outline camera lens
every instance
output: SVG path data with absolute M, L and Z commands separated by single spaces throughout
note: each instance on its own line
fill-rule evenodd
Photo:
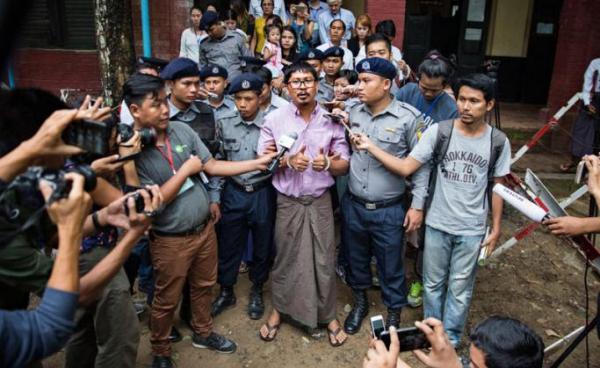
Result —
M 156 143 L 156 131 L 152 128 L 144 128 L 140 130 L 141 140 L 142 146 L 154 146 Z

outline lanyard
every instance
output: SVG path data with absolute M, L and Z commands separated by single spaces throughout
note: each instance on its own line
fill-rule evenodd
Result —
M 432 101 L 427 110 L 424 114 L 425 117 L 429 117 L 432 111 L 441 97 L 444 92 L 443 91 Z M 424 100 L 424 98 L 421 93 L 419 96 L 419 108 L 417 108 L 421 111 L 423 110 Z
M 156 147 L 164 158 L 166 159 L 174 175 L 175 173 L 176 175 L 176 170 L 174 164 L 174 163 L 171 146 L 169 137 L 167 136 L 165 139 L 165 144 L 167 151 L 167 153 L 163 152 L 163 151 L 160 146 L 157 145 Z

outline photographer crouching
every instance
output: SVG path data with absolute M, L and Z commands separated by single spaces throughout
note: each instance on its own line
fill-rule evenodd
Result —
M 63 317 L 62 332 L 50 343 L 39 337 L 35 339 L 35 333 L 48 332 L 41 323 L 34 324 L 30 330 L 22 328 L 8 334 L 2 329 L 0 354 L 6 366 L 21 366 L 34 359 L 39 359 L 59 349 L 69 335 L 74 312 L 72 304 L 56 302 L 67 299 L 80 302 L 76 322 L 78 332 L 97 325 L 96 334 L 89 334 L 85 344 L 70 346 L 75 348 L 71 366 L 133 366 L 137 355 L 138 323 L 129 298 L 127 281 L 121 266 L 138 240 L 148 228 L 150 219 L 162 205 L 162 197 L 157 187 L 147 187 L 125 195 L 108 181 L 99 177 L 88 166 L 71 164 L 70 170 L 84 175 L 64 171 L 67 157 L 84 153 L 83 148 L 66 144 L 63 139 L 79 129 L 75 135 L 89 153 L 101 146 L 95 157 L 107 155 L 111 137 L 116 137 L 101 121 L 109 115 L 110 108 L 101 108 L 101 98 L 92 104 L 88 98 L 79 110 L 67 110 L 65 105 L 53 95 L 39 90 L 15 90 L 0 92 L 0 127 L 3 132 L 0 143 L 0 309 L 26 309 L 30 291 L 41 295 L 47 287 L 40 309 L 47 312 L 49 307 L 58 308 L 51 315 L 54 322 Z M 132 314 L 125 313 L 121 308 L 120 315 L 134 316 L 125 323 L 116 320 L 115 311 L 100 316 L 101 306 L 114 303 L 117 294 L 108 292 L 119 278 L 126 282 L 121 303 L 129 303 Z M 116 162 L 126 153 L 120 152 L 120 156 L 101 158 L 92 163 L 99 173 L 110 176 L 133 162 Z M 110 225 L 124 230 L 119 240 L 116 236 L 102 246 L 87 249 L 85 237 L 109 232 Z M 69 281 L 70 287 L 63 289 L 68 295 L 56 296 L 52 271 L 53 263 L 56 268 L 61 267 L 60 279 L 76 274 L 77 278 Z M 54 262 L 40 251 L 42 247 L 56 245 L 57 238 L 60 245 L 57 258 Z M 83 254 L 75 267 L 65 267 L 65 256 L 70 261 L 78 257 L 81 250 Z M 103 330 L 117 339 L 110 344 L 98 333 Z M 141 138 L 136 134 L 125 146 L 140 147 L 135 142 Z M 89 215 L 89 196 L 99 209 Z M 117 341 L 125 328 L 131 331 L 123 336 L 133 341 Z M 42 346 L 41 350 L 33 343 L 29 345 L 19 342 L 25 338 Z M 89 127 L 101 129 L 102 134 L 90 134 Z M 21 349 L 17 354 L 10 350 L 16 346 Z M 67 349 L 67 366 L 69 366 L 69 349 Z M 76 299 L 72 293 L 78 290 L 79 294 Z M 48 187 L 40 192 L 39 186 Z M 83 187 L 89 194 L 83 193 Z

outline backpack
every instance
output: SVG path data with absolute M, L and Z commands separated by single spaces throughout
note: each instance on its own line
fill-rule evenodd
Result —
M 437 169 L 438 165 L 443 165 L 443 160 L 448 150 L 452 135 L 454 126 L 454 120 L 446 120 L 438 123 L 438 129 L 432 157 L 432 168 L 429 183 L 428 195 L 425 208 L 429 208 L 433 200 L 437 178 Z M 486 195 L 489 203 L 489 208 L 491 208 L 492 192 L 494 180 L 493 174 L 496 162 L 501 153 L 507 138 L 505 134 L 500 130 L 492 126 L 490 152 L 488 167 Z M 482 205 L 485 207 L 485 197 Z M 442 171 L 445 169 L 442 166 Z

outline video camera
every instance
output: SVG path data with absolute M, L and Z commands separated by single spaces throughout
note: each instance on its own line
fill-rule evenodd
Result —
M 139 130 L 141 141 L 142 147 L 153 146 L 156 144 L 157 136 L 156 131 L 152 128 L 143 128 Z M 127 142 L 133 137 L 135 132 L 132 126 L 125 124 L 117 124 L 117 133 L 120 137 L 122 142 Z

